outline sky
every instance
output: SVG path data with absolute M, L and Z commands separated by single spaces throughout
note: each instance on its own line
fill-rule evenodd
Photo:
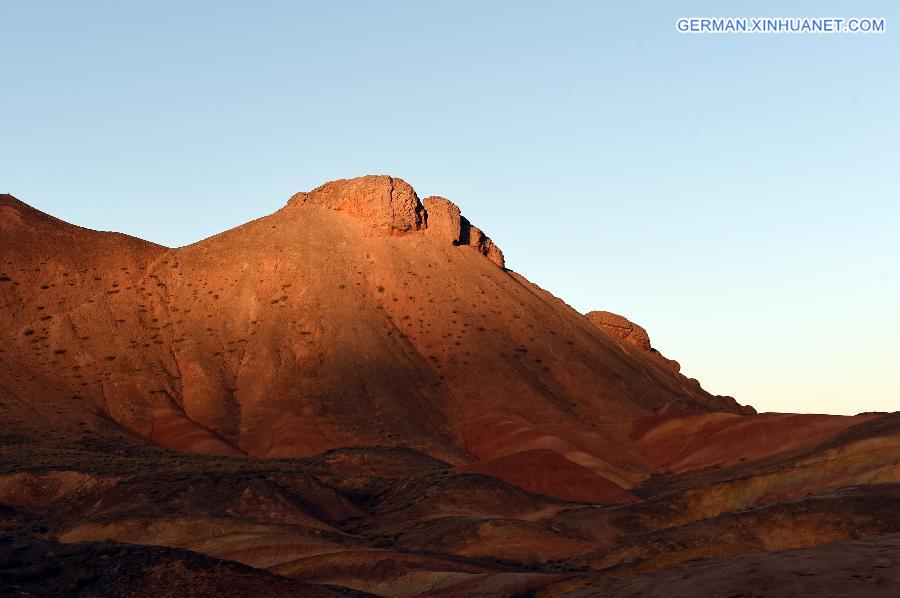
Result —
M 0 189 L 62 219 L 90 228 L 121 231 L 170 246 L 182 246 L 279 209 L 291 194 L 334 179 L 381 172 L 408 180 L 421 196 L 448 196 L 505 251 L 507 265 L 583 312 L 597 308 L 617 312 L 647 327 L 654 345 L 713 393 L 730 395 L 763 411 L 839 413 L 900 410 L 900 42 L 900 5 L 888 2 L 489 2 L 460 0 L 427 2 L 16 2 L 0 0 Z M 886 32 L 879 35 L 689 35 L 675 30 L 679 17 L 885 17 Z

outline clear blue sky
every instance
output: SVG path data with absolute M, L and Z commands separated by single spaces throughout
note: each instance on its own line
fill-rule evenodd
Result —
M 280 208 L 290 195 L 330 179 L 385 172 L 408 180 L 421 195 L 447 195 L 503 248 L 509 265 L 582 311 L 599 308 L 622 313 L 647 327 L 656 346 L 709 388 L 765 410 L 847 413 L 900 409 L 900 73 L 900 10 L 891 2 L 726 3 L 476 2 L 0 2 L 0 189 L 63 219 L 93 228 L 121 231 L 169 245 L 184 245 Z M 678 34 L 674 22 L 680 16 L 886 16 L 884 35 L 724 36 Z

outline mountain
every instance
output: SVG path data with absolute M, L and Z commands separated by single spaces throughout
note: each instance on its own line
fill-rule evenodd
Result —
M 310 456 L 335 447 L 373 444 L 410 446 L 452 463 L 497 457 L 540 444 L 574 456 L 585 466 L 631 482 L 654 468 L 629 448 L 625 423 L 653 413 L 744 412 L 732 399 L 711 396 L 698 385 L 628 345 L 617 342 L 570 307 L 503 266 L 502 252 L 448 200 L 430 197 L 421 203 L 408 183 L 384 175 L 328 183 L 309 193 L 298 193 L 278 212 L 184 248 L 168 249 L 119 234 L 91 232 L 48 217 L 7 196 L 3 201 L 3 335 L 11 341 L 2 355 L 2 384 L 15 403 L 39 411 L 42 427 L 65 433 L 114 421 L 123 430 L 165 447 L 210 453 L 279 457 Z
M 712 395 L 651 346 L 648 332 L 621 316 L 598 310 L 584 315 L 507 267 L 503 251 L 444 197 L 419 198 L 406 182 L 386 175 L 330 182 L 294 196 L 277 212 L 188 246 L 172 249 L 122 234 L 87 230 L 46 215 L 9 195 L 0 196 L 0 449 L 0 508 L 10 530 L 40 536 L 24 540 L 32 551 L 60 551 L 59 542 L 112 540 L 185 549 L 267 570 L 246 583 L 261 584 L 273 573 L 332 592 L 335 585 L 391 596 L 439 588 L 449 593 L 556 591 L 569 579 L 638 562 L 642 571 L 676 563 L 686 554 L 714 558 L 725 554 L 714 538 L 721 533 L 753 535 L 733 546 L 785 549 L 896 531 L 890 505 L 900 478 L 900 425 L 891 413 L 855 416 L 760 414 L 728 397 Z M 804 533 L 791 538 L 771 531 L 799 502 L 818 515 L 794 526 Z M 830 502 L 825 494 L 861 484 L 867 489 Z M 828 533 L 815 526 L 840 519 L 843 531 Z M 104 551 L 84 548 L 78 558 L 93 558 Z

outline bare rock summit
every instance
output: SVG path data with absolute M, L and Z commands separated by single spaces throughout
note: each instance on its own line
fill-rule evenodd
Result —
M 423 229 L 425 225 L 423 208 L 413 188 L 403 180 L 385 175 L 368 175 L 363 177 L 336 180 L 326 183 L 311 191 L 298 193 L 290 198 L 288 206 L 310 205 L 347 213 L 354 216 L 366 219 L 372 227 L 391 233 L 405 233 Z
M 448 199 L 435 196 L 421 202 L 413 188 L 403 180 L 385 175 L 367 175 L 361 177 L 331 181 L 309 192 L 296 193 L 288 200 L 287 207 L 313 206 L 340 212 L 366 220 L 373 228 L 391 234 L 403 234 L 428 230 L 429 234 L 436 235 L 454 245 L 470 246 L 501 268 L 505 268 L 503 253 L 483 231 L 473 225 L 462 215 L 458 206 Z

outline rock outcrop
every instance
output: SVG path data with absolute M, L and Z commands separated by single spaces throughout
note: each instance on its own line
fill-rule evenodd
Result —
M 413 188 L 401 179 L 383 175 L 370 175 L 351 179 L 343 179 L 329 182 L 309 192 L 300 192 L 291 197 L 288 206 L 312 205 L 346 213 L 368 220 L 372 227 L 392 233 L 404 233 L 424 229 L 424 210 Z
M 423 202 L 427 217 L 427 229 L 430 234 L 434 234 L 456 245 L 463 245 L 472 247 L 501 268 L 505 268 L 505 260 L 502 252 L 482 230 L 470 223 L 468 219 L 462 216 L 459 207 L 451 201 L 445 198 L 437 196 L 426 198 Z
M 331 181 L 309 192 L 298 192 L 289 199 L 287 207 L 315 206 L 349 214 L 366 220 L 374 228 L 390 234 L 402 234 L 424 230 L 454 245 L 470 246 L 501 268 L 505 268 L 505 260 L 502 252 L 485 233 L 462 216 L 459 207 L 451 201 L 442 197 L 432 196 L 421 202 L 412 187 L 401 179 L 383 175 L 368 175 L 362 177 Z
M 679 362 L 668 358 L 652 346 L 647 331 L 641 326 L 632 322 L 623 316 L 607 311 L 591 311 L 584 315 L 588 320 L 605 332 L 653 355 L 677 373 L 680 373 L 681 367 Z M 749 405 L 741 405 L 733 397 L 720 395 L 716 398 L 732 412 L 747 415 L 756 414 L 756 409 Z M 672 409 L 677 412 L 682 408 L 676 400 L 660 412 Z M 700 382 L 694 378 L 686 379 L 692 385 L 700 388 Z
M 586 314 L 587 319 L 606 332 L 658 357 L 676 372 L 680 372 L 680 365 L 677 361 L 666 358 L 659 351 L 652 347 L 648 333 L 644 328 L 622 316 L 608 311 L 591 311 Z
M 460 244 L 461 232 L 461 212 L 459 207 L 451 201 L 445 198 L 437 196 L 432 196 L 422 200 L 427 216 L 427 230 L 429 234 L 435 235 L 456 245 Z
M 652 349 L 648 333 L 644 328 L 632 322 L 623 316 L 607 311 L 591 311 L 585 315 L 590 321 L 605 331 L 643 350 L 648 351 Z
M 505 261 L 503 253 L 483 231 L 477 227 L 471 224 L 468 220 L 463 217 L 462 222 L 461 244 L 465 244 L 474 248 L 491 261 L 500 267 L 505 269 Z

